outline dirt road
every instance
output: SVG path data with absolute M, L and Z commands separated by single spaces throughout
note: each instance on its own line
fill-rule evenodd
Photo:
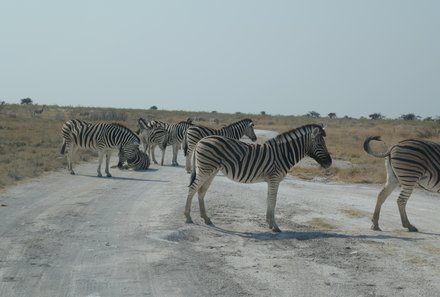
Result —
M 207 210 L 215 226 L 211 227 L 204 225 L 198 214 L 197 198 L 193 204 L 193 217 L 195 224 L 186 224 L 183 213 L 189 177 L 183 167 L 159 166 L 154 165 L 146 172 L 112 170 L 114 178 L 96 178 L 96 162 L 75 166 L 77 176 L 70 176 L 66 170 L 55 172 L 23 184 L 9 188 L 0 194 L 0 296 L 213 296 L 440 296 L 440 201 L 438 196 L 417 190 L 408 203 L 408 215 L 420 233 L 409 233 L 401 227 L 394 193 L 384 205 L 381 220 L 382 233 L 370 230 L 370 219 L 379 185 L 347 185 L 287 178 L 280 187 L 276 212 L 278 225 L 284 232 L 277 234 L 269 231 L 265 222 L 266 184 L 245 185 L 232 182 L 220 175 L 216 177 L 206 197 Z M 167 152 L 166 164 L 170 164 L 171 153 Z M 179 163 L 184 166 L 184 160 L 179 151 Z

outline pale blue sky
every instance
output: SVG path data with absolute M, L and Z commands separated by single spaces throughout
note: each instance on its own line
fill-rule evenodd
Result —
M 174 110 L 260 113 L 298 115 L 317 110 L 322 116 L 334 111 L 338 116 L 366 116 L 377 111 L 391 119 L 410 112 L 422 116 L 440 116 L 440 1 L 411 0 L 341 1 L 248 1 L 234 0 L 208 1 L 163 0 L 157 1 L 81 1 L 42 1 L 1 0 L 0 8 L 0 100 L 18 104 L 21 98 L 30 97 L 35 103 L 47 104 L 136 108 L 148 108 L 155 105 L 161 109 Z

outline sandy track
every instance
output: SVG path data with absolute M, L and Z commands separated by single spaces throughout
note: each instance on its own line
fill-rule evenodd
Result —
M 198 215 L 197 198 L 193 203 L 193 218 L 196 224 L 186 225 L 183 213 L 189 177 L 183 167 L 153 166 L 146 172 L 112 170 L 113 178 L 95 178 L 96 162 L 75 166 L 78 175 L 72 177 L 65 171 L 55 172 L 21 185 L 12 187 L 0 193 L 0 228 L 0 296 L 250 296 L 440 296 L 440 205 L 439 196 L 416 190 L 408 204 L 408 215 L 420 233 L 410 233 L 401 228 L 396 202 L 396 191 L 385 204 L 380 222 L 383 232 L 370 231 L 370 218 L 380 186 L 373 185 L 347 185 L 302 181 L 289 177 L 281 184 L 276 212 L 278 224 L 284 232 L 276 234 L 269 231 L 265 222 L 266 184 L 245 185 L 232 182 L 220 175 L 214 181 L 206 197 L 207 211 L 216 227 L 205 226 Z M 170 151 L 166 157 L 166 164 L 170 164 Z M 179 163 L 184 165 L 184 158 L 179 154 Z

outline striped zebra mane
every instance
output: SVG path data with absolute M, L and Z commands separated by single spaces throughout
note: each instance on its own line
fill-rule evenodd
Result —
M 229 124 L 229 125 L 222 127 L 222 129 L 229 127 L 234 126 L 240 123 L 244 123 L 249 122 L 249 123 L 254 122 L 249 118 L 245 118 L 247 119 L 243 119 Z
M 316 128 L 320 129 L 321 132 L 324 137 L 326 136 L 325 131 L 322 125 L 314 124 L 307 124 L 309 125 L 304 125 L 293 129 L 282 133 L 278 135 L 273 138 L 266 141 L 266 143 L 271 142 L 280 143 L 284 143 L 288 141 L 288 139 L 297 139 L 302 136 L 307 134 L 312 133 L 313 129 Z

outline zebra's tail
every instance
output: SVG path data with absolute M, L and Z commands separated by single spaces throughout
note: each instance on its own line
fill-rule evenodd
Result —
M 370 142 L 371 140 L 380 141 L 384 142 L 383 141 L 380 136 L 370 136 L 366 138 L 363 145 L 364 150 L 369 154 L 375 157 L 382 158 L 389 156 L 390 152 L 390 149 L 387 149 L 387 151 L 383 153 L 373 152 L 370 146 Z
M 182 143 L 184 156 L 187 156 L 188 152 L 187 136 L 186 133 L 183 138 L 183 139 Z
M 195 148 L 192 152 L 192 154 L 191 159 L 192 157 L 191 164 L 191 174 L 189 187 L 193 184 L 196 178 L 196 150 Z

